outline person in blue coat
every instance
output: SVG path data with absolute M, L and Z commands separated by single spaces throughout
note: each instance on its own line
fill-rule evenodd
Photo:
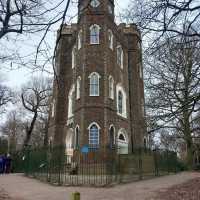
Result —
M 0 155 L 0 174 L 3 174 L 4 172 L 4 166 L 3 161 L 4 163 L 3 157 L 4 156 Z

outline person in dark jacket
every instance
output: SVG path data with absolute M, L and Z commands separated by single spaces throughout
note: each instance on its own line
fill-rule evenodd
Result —
M 3 165 L 4 167 L 3 162 L 4 162 L 3 157 L 4 156 L 0 155 L 0 174 L 3 174 L 4 170 L 4 168 Z
M 11 158 L 9 154 L 7 154 L 5 161 L 5 173 L 10 173 L 11 171 Z

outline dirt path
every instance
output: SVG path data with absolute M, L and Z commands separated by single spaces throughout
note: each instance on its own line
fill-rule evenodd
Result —
M 159 199 L 157 195 L 167 194 L 168 192 L 167 190 L 171 187 L 193 180 L 196 178 L 200 178 L 200 173 L 185 172 L 176 175 L 172 175 L 153 179 L 144 181 L 136 182 L 130 184 L 122 185 L 110 188 L 95 188 L 73 187 L 61 187 L 53 186 L 46 184 L 40 182 L 34 179 L 27 178 L 22 175 L 16 175 L 16 174 L 0 176 L 0 191 L 3 191 L 5 197 L 7 194 L 14 200 L 70 200 L 70 195 L 72 192 L 79 191 L 81 194 L 81 200 L 146 200 L 150 200 Z M 1 198 L 0 194 L 0 200 L 11 200 L 8 198 Z M 165 198 L 159 198 L 163 200 Z M 162 193 L 166 191 L 167 193 Z
M 193 179 L 185 183 L 183 183 L 179 185 L 173 186 L 165 190 L 158 192 L 157 197 L 156 196 L 155 200 L 200 200 L 200 178 L 195 178 L 197 179 Z

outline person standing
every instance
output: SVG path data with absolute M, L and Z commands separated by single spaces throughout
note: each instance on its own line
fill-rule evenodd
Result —
M 3 163 L 3 157 L 4 156 L 0 155 L 0 174 L 3 174 L 4 170 Z
M 5 162 L 5 173 L 10 173 L 11 171 L 11 158 L 9 154 L 7 154 Z

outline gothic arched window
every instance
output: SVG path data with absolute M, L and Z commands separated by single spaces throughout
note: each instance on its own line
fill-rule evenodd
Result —
M 126 118 L 127 116 L 126 101 L 126 93 L 122 86 L 120 85 L 122 84 L 118 84 L 116 88 L 117 88 L 117 95 L 116 93 L 117 97 L 117 114 L 121 116 Z
M 99 146 L 99 134 L 100 128 L 98 124 L 94 122 L 91 124 L 90 125 L 88 129 L 89 129 L 89 146 L 92 148 L 98 148 Z
M 82 30 L 80 30 L 78 34 L 78 51 L 82 46 Z
M 100 4 L 99 0 L 91 0 L 90 4 L 91 6 L 96 8 L 96 6 L 97 8 Z
M 72 70 L 75 66 L 75 47 L 73 47 L 72 52 Z
M 100 34 L 100 26 L 95 24 L 91 26 L 90 29 L 90 44 L 99 44 L 100 38 L 99 40 Z
M 113 126 L 114 125 L 112 125 L 109 130 L 109 144 L 110 148 L 113 148 L 115 144 L 115 130 Z
M 75 88 L 73 84 L 69 92 L 68 99 L 68 119 L 72 117 L 73 117 L 73 105 L 74 101 L 73 103 L 74 97 Z
M 123 70 L 123 50 L 120 44 L 117 48 L 117 63 Z
M 112 76 L 110 76 L 109 79 L 109 98 L 114 99 L 114 80 Z
M 100 75 L 98 73 L 94 72 L 92 73 L 91 73 L 89 77 L 90 81 L 90 93 L 89 91 L 90 95 L 91 96 L 99 96 L 99 83 Z
M 118 152 L 120 154 L 128 154 L 128 142 L 129 144 L 128 139 L 128 135 L 125 129 L 123 128 L 121 128 L 118 132 L 117 138 L 116 141 Z
M 113 34 L 111 30 L 108 30 L 108 36 L 109 48 L 113 50 Z
M 76 88 L 76 99 L 79 99 L 80 98 L 81 88 L 81 79 L 80 75 L 77 79 Z

